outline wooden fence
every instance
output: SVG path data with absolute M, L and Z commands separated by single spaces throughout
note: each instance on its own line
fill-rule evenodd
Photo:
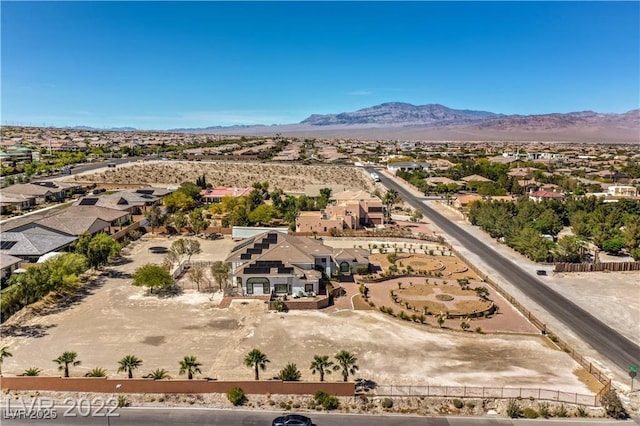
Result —
M 608 271 L 617 272 L 636 271 L 640 271 L 640 262 L 608 262 L 604 263 L 556 263 L 554 267 L 554 272 L 595 272 Z
M 488 387 L 450 386 L 407 386 L 385 385 L 376 385 L 375 392 L 375 396 L 394 397 L 435 397 L 468 398 L 523 399 L 531 399 L 545 401 L 550 401 L 582 405 L 587 406 L 599 406 L 599 400 L 597 395 L 588 395 L 562 391 L 538 388 L 522 388 Z

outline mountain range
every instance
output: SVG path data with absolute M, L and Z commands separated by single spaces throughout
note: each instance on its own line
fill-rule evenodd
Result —
M 270 125 L 248 125 L 169 129 L 167 131 L 177 132 L 272 136 L 277 133 L 288 136 L 339 137 L 348 138 L 427 140 L 452 140 L 567 141 L 640 143 L 640 110 L 636 109 L 622 114 L 587 111 L 533 115 L 509 115 L 492 112 L 450 108 L 439 104 L 416 105 L 398 102 L 389 102 L 355 111 L 332 114 L 313 114 L 298 124 Z

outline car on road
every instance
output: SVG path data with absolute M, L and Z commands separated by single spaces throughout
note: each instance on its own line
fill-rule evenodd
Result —
M 310 418 L 302 415 L 294 414 L 289 414 L 289 415 L 277 417 L 272 422 L 272 426 L 314 426 Z

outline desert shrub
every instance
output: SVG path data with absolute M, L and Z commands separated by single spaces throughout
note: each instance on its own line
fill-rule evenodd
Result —
M 464 403 L 459 399 L 454 399 L 452 402 L 455 408 L 458 409 L 462 409 L 464 405 Z
M 230 402 L 235 406 L 242 405 L 246 400 L 245 394 L 243 390 L 244 389 L 242 389 L 238 387 L 234 387 L 227 392 L 227 397 Z
M 523 411 L 523 416 L 528 419 L 534 419 L 539 417 L 539 414 L 534 408 L 530 407 L 526 407 Z
M 278 379 L 284 381 L 299 381 L 301 377 L 301 372 L 297 367 L 295 363 L 289 363 L 281 370 L 278 375 Z
M 601 399 L 601 404 L 604 409 L 607 416 L 611 417 L 615 419 L 626 419 L 628 415 L 617 394 L 614 390 L 610 390 L 604 394 Z
M 390 398 L 384 398 L 381 402 L 381 406 L 385 409 L 390 409 L 393 407 L 394 403 L 392 399 Z
M 470 401 L 466 403 L 466 407 L 471 410 L 473 410 L 475 408 L 476 404 L 473 402 Z
M 329 395 L 326 392 L 319 390 L 314 394 L 314 399 L 316 403 L 321 405 L 324 401 Z
M 516 400 L 510 399 L 507 404 L 506 411 L 507 415 L 511 418 L 517 418 L 522 416 L 522 410 L 520 405 Z
M 588 413 L 585 407 L 583 406 L 578 406 L 575 413 L 576 415 L 576 417 L 588 417 Z
M 553 412 L 554 417 L 566 417 L 568 416 L 568 412 L 564 404 L 562 404 L 555 408 L 554 413 Z
M 120 408 L 124 407 L 128 407 L 130 404 L 125 395 L 119 395 L 118 398 L 117 406 Z
M 322 403 L 322 407 L 326 410 L 334 410 L 338 408 L 340 404 L 339 405 L 339 401 L 337 397 L 332 395 L 330 395 L 326 397 Z
M 483 327 L 476 327 L 475 332 L 479 334 L 484 334 L 484 332 L 482 328 Z
M 545 402 L 542 402 L 538 404 L 538 411 L 540 416 L 544 418 L 548 418 L 550 415 L 549 404 Z
M 360 266 L 356 268 L 356 273 L 360 275 L 365 275 L 369 273 L 369 268 L 366 266 Z

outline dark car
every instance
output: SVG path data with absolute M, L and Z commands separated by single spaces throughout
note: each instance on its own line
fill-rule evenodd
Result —
M 305 416 L 301 415 L 293 414 L 289 414 L 291 415 L 282 416 L 275 418 L 272 422 L 272 426 L 313 426 L 311 419 Z
M 536 274 L 540 276 L 545 276 L 547 275 L 547 271 L 545 270 L 538 270 L 537 269 Z

